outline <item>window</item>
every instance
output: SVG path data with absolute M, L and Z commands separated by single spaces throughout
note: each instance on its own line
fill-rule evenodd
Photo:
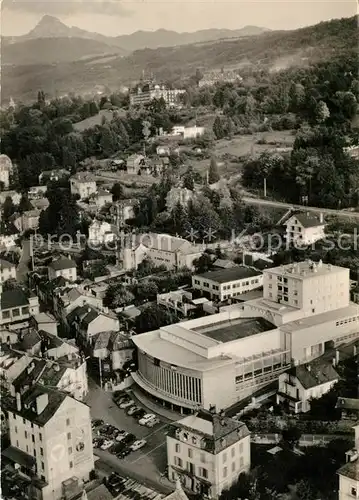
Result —
M 175 451 L 176 453 L 180 453 L 180 444 L 176 444 L 175 447 Z
M 243 452 L 243 443 L 240 443 L 239 446 L 239 453 L 242 454 Z
M 28 436 L 27 435 L 27 431 L 24 431 L 25 438 L 26 440 Z
M 201 472 L 202 477 L 207 478 L 208 478 L 208 473 L 207 469 L 203 468 L 202 467 Z
M 223 453 L 223 462 L 226 463 L 227 459 L 227 453 L 225 453 L 227 452 Z
M 45 480 L 45 476 L 43 475 L 41 475 L 41 478 L 44 482 Z
M 19 432 L 18 431 L 17 426 L 15 426 L 15 433 Z
M 26 445 L 26 453 L 30 452 L 29 451 L 28 445 Z
M 69 447 L 68 450 L 68 454 L 72 454 L 72 447 Z
M 235 447 L 232 447 L 231 452 L 232 459 L 235 455 Z
M 23 417 L 23 424 L 26 425 L 26 421 Z
M 29 312 L 29 307 L 23 307 L 21 310 L 22 314 L 28 314 Z
M 35 458 L 36 456 L 36 452 L 35 448 L 33 452 L 34 456 Z
M 205 455 L 206 454 L 202 453 L 200 455 L 200 461 L 203 463 L 205 463 L 206 459 L 205 461 Z
M 39 440 L 42 441 L 42 435 L 43 434 L 39 433 Z
M 3 311 L 2 314 L 3 319 L 9 319 L 10 317 L 10 311 Z
M 312 313 L 315 313 L 315 308 L 313 308 L 312 311 Z
M 41 462 L 41 467 L 43 471 L 44 469 L 44 462 Z
M 73 468 L 73 462 L 71 461 L 70 460 L 69 465 L 70 469 Z
M 232 472 L 236 472 L 235 471 L 236 466 L 235 468 L 235 462 L 232 462 Z
M 183 463 L 181 458 L 180 457 L 176 457 L 175 455 L 174 459 L 175 465 L 176 465 L 181 468 L 183 467 Z
M 68 417 L 66 420 L 66 425 L 69 426 L 70 424 L 70 420 Z
M 194 435 L 192 438 L 192 443 L 195 444 L 197 443 L 197 439 Z
M 70 440 L 71 438 L 71 432 L 67 433 L 67 439 Z
M 17 439 L 16 443 L 16 447 L 19 448 L 19 442 Z
M 243 467 L 244 463 L 244 459 L 242 455 L 240 458 L 240 467 Z
M 224 467 L 223 470 L 223 477 L 227 477 L 227 473 L 228 473 L 227 467 Z
M 16 317 L 20 315 L 20 311 L 19 308 L 16 308 L 12 310 L 12 313 L 13 317 Z
M 193 450 L 189 448 L 188 451 L 188 456 L 189 458 L 193 458 Z
M 32 442 L 34 443 L 35 442 L 35 438 L 33 434 L 32 436 Z
M 355 487 L 352 487 L 351 490 L 351 495 L 355 497 L 357 496 L 357 491 Z
M 42 457 L 43 455 L 43 448 L 40 448 L 40 453 Z
M 193 463 L 189 462 L 187 462 L 187 469 L 191 474 L 195 474 L 195 465 Z

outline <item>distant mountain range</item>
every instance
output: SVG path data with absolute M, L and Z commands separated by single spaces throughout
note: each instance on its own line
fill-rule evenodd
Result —
M 107 94 L 140 79 L 143 70 L 154 75 L 157 79 L 178 82 L 195 73 L 196 69 L 207 70 L 225 68 L 234 68 L 244 75 L 246 71 L 250 74 L 253 69 L 266 69 L 272 71 L 278 71 L 295 66 L 306 67 L 314 63 L 335 58 L 357 57 L 357 27 L 358 17 L 338 19 L 291 31 L 270 31 L 258 35 L 177 46 L 137 50 L 127 55 L 119 47 L 96 40 L 66 37 L 49 37 L 44 44 L 44 38 L 23 39 L 13 43 L 7 39 L 2 49 L 2 62 L 13 62 L 2 66 L 1 98 L 3 103 L 8 103 L 11 95 L 15 100 L 31 101 L 36 98 L 38 90 L 43 89 L 48 96 L 65 95 L 71 92 L 81 94 L 94 94 L 99 88 Z M 55 51 L 59 60 L 58 64 L 53 62 Z M 14 64 L 14 60 L 22 61 L 23 66 Z M 70 52 L 72 59 L 65 59 Z M 86 55 L 80 55 L 87 49 Z
M 256 35 L 266 32 L 267 29 L 254 26 L 248 26 L 237 30 L 217 29 L 211 29 L 199 31 L 192 33 L 179 33 L 162 29 L 153 32 L 147 31 L 138 31 L 132 34 L 113 37 L 91 32 L 75 27 L 69 27 L 54 16 L 45 15 L 30 32 L 22 36 L 2 38 L 2 64 L 10 64 L 17 65 L 68 62 L 77 60 L 99 54 L 116 54 L 123 56 L 137 50 L 147 48 L 152 49 L 160 47 L 168 47 L 212 41 L 228 38 L 237 38 Z M 46 45 L 40 41 L 47 38 Z

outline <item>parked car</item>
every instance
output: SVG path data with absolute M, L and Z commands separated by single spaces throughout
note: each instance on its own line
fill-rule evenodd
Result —
M 100 448 L 103 450 L 106 450 L 110 448 L 114 443 L 114 441 L 112 440 L 105 440 L 101 446 Z
M 123 439 L 122 443 L 124 443 L 128 445 L 132 445 L 136 440 L 136 436 L 133 434 L 130 433 Z
M 96 419 L 92 420 L 92 429 L 94 429 L 103 425 L 104 423 L 104 421 L 100 419 Z
M 141 439 L 143 440 L 138 440 L 133 443 L 133 444 L 129 447 L 134 451 L 138 450 L 145 446 L 147 442 L 146 441 L 146 440 Z
M 122 459 L 129 455 L 130 454 L 132 450 L 129 448 L 124 448 L 124 449 L 116 454 L 117 458 Z
M 150 428 L 151 428 L 159 424 L 160 423 L 160 419 L 156 417 L 156 418 L 149 420 L 145 425 Z
M 99 437 L 95 437 L 93 440 L 93 447 L 96 448 L 100 448 L 104 442 L 106 440 L 103 438 Z
M 129 415 L 133 415 L 134 411 L 135 413 L 136 411 L 141 409 L 141 408 L 135 405 L 133 406 L 132 406 L 127 410 L 127 414 Z
M 134 403 L 134 401 L 132 400 L 128 400 L 130 401 L 126 401 L 120 404 L 120 408 L 124 409 L 129 407 L 133 405 Z
M 131 415 L 137 419 L 141 419 L 146 413 L 146 411 L 144 409 L 140 409 L 136 411 Z
M 146 414 L 139 420 L 139 424 L 141 425 L 145 425 L 150 421 L 156 418 L 157 417 L 153 414 Z
M 129 433 L 125 431 L 122 431 L 121 433 L 116 436 L 116 441 L 119 442 L 123 441 Z

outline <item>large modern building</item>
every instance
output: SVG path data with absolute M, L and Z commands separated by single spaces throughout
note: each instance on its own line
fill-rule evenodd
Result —
M 88 406 L 63 392 L 47 388 L 41 385 L 35 385 L 29 388 L 2 398 L 2 405 L 8 414 L 11 446 L 2 452 L 5 457 L 10 460 L 20 468 L 24 474 L 32 479 L 30 497 L 42 500 L 58 500 L 62 498 L 68 498 L 66 491 L 70 484 L 72 489 L 79 487 L 89 478 L 89 474 L 94 468 L 90 411 Z
M 215 410 L 207 411 L 202 410 L 194 415 L 188 416 L 172 425 L 167 435 L 167 455 L 169 480 L 175 481 L 178 476 L 184 488 L 198 494 L 203 498 L 218 498 L 223 490 L 229 489 L 231 485 L 237 481 L 240 474 L 249 471 L 251 462 L 250 455 L 250 433 L 244 423 L 232 419 L 215 413 Z
M 263 297 L 225 308 L 218 314 L 163 327 L 158 330 L 135 336 L 133 340 L 138 350 L 138 371 L 132 375 L 134 380 L 145 392 L 163 405 L 168 405 L 178 411 L 189 413 L 200 407 L 207 409 L 213 404 L 219 409 L 224 409 L 262 389 L 290 367 L 306 363 L 322 355 L 326 350 L 359 337 L 359 305 L 349 302 L 349 269 L 302 261 L 301 263 L 266 270 L 263 274 Z
M 234 267 L 234 268 L 211 271 L 201 274 L 197 274 L 192 277 L 192 286 L 194 289 L 199 290 L 213 299 L 219 301 L 227 300 L 242 294 L 256 289 L 262 286 L 263 282 L 263 277 L 260 271 L 244 267 Z

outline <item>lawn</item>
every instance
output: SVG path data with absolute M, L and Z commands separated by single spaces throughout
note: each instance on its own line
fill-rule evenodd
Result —
M 76 131 L 83 132 L 84 130 L 92 128 L 97 125 L 101 125 L 104 116 L 108 122 L 112 120 L 113 116 L 113 110 L 101 110 L 97 115 L 87 118 L 79 122 L 73 124 L 73 127 Z M 125 115 L 125 111 L 117 109 L 117 113 L 121 116 L 121 114 Z
M 292 147 L 294 142 L 295 137 L 291 131 L 285 130 L 283 131 L 278 131 L 262 132 L 251 135 L 244 135 L 236 136 L 229 140 L 224 139 L 216 142 L 214 154 L 220 158 L 227 155 L 242 157 L 252 154 L 259 154 L 268 150 L 274 150 L 277 148 L 281 148 Z M 266 144 L 258 144 L 257 141 L 266 141 Z

